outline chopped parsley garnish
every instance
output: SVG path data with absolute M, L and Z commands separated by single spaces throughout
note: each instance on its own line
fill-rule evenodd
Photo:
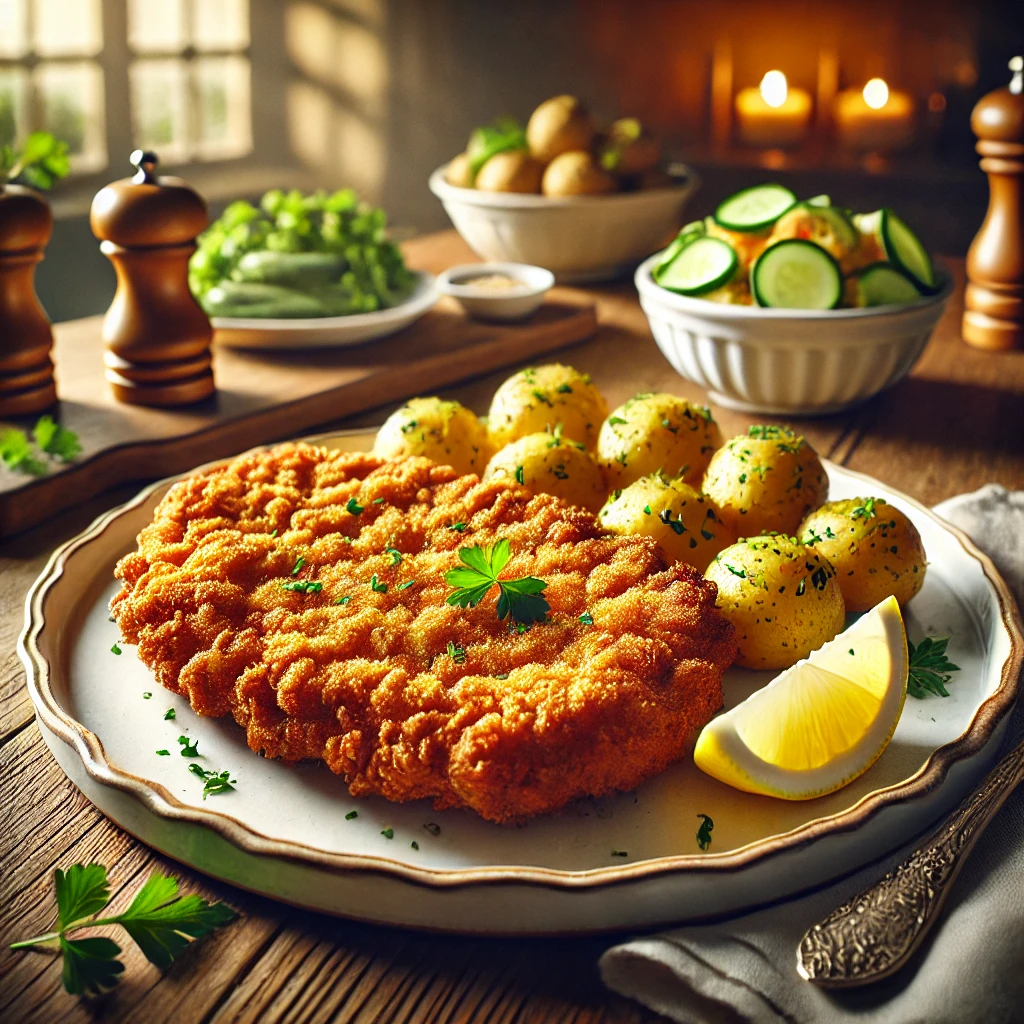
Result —
M 172 707 L 166 710 L 163 716 L 164 720 L 176 720 L 176 709 Z
M 346 504 L 346 510 L 351 514 L 355 516 L 359 515 L 364 511 L 364 507 L 359 504 L 355 497 L 351 497 Z
M 809 527 L 807 532 L 801 543 L 806 546 L 810 546 L 819 543 L 821 543 L 823 538 L 818 534 L 816 532 L 813 527 Z
M 609 416 L 608 423 L 613 426 L 618 425 L 623 425 L 627 423 L 627 420 L 621 417 L 612 415 L 614 416 Z
M 338 598 L 334 601 L 334 605 L 339 605 L 343 606 L 350 602 L 351 597 L 347 595 Z
M 387 593 L 388 589 L 388 585 L 379 581 L 377 575 L 373 574 L 370 582 L 371 590 L 378 593 Z
M 460 665 L 465 663 L 467 655 L 465 649 L 451 641 L 446 644 L 446 651 L 448 655 L 455 663 Z
M 380 497 L 373 499 L 372 504 L 380 505 L 384 504 L 386 499 L 383 497 Z
M 579 616 L 579 622 L 586 626 L 591 626 L 595 623 L 592 614 L 589 612 L 585 612 Z
M 743 579 L 747 578 L 746 570 L 742 569 L 738 569 L 729 563 L 723 563 L 728 571 L 732 574 Z
M 125 967 L 118 958 L 121 948 L 107 936 L 71 937 L 72 932 L 87 927 L 119 925 L 129 934 L 148 961 L 161 969 L 167 968 L 195 940 L 236 919 L 237 913 L 223 903 L 210 903 L 195 894 L 179 897 L 177 880 L 158 874 L 151 875 L 126 910 L 115 916 L 96 917 L 110 903 L 111 896 L 106 867 L 100 864 L 73 864 L 66 873 L 57 868 L 54 874 L 57 908 L 57 927 L 55 931 L 11 944 L 12 949 L 29 949 L 40 945 L 57 949 L 63 958 L 62 980 L 66 991 L 74 995 L 98 995 L 117 984 Z
M 710 541 L 714 539 L 714 535 L 708 531 L 702 528 L 700 531 L 701 535 L 705 540 Z
M 628 852 L 623 850 L 612 850 L 609 856 L 624 858 L 628 856 Z
M 390 554 L 392 559 L 392 565 L 397 565 L 401 563 L 403 559 L 401 553 L 396 549 L 392 547 L 385 548 L 385 552 Z
M 550 610 L 548 602 L 541 596 L 547 585 L 545 581 L 529 576 L 514 580 L 499 580 L 498 575 L 512 556 L 508 540 L 500 539 L 494 545 L 483 547 L 478 545 L 460 549 L 459 557 L 463 565 L 448 571 L 444 578 L 446 583 L 456 589 L 447 598 L 447 604 L 465 608 L 476 607 L 495 584 L 499 589 L 497 608 L 498 619 L 509 617 L 517 624 L 543 621 Z
M 696 834 L 696 841 L 701 850 L 706 851 L 709 849 L 712 839 L 711 834 L 714 827 L 714 823 L 710 816 L 703 814 L 698 814 L 697 817 L 703 820 Z
M 570 385 L 566 383 L 562 383 L 556 388 L 557 393 L 564 394 L 569 394 L 574 392 Z
M 465 532 L 468 524 L 465 522 L 458 522 L 447 527 L 447 530 L 460 533 Z
M 748 430 L 748 437 L 763 440 L 782 440 L 789 441 L 797 437 L 789 428 L 783 426 L 773 425 L 751 425 Z
M 297 575 L 306 563 L 304 557 L 300 556 L 297 560 L 292 570 L 291 571 L 291 575 Z
M 201 756 L 198 752 L 198 740 L 191 740 L 186 736 L 183 735 L 178 737 L 178 742 L 182 748 L 180 752 L 181 756 L 186 757 L 196 757 Z
M 423 824 L 423 828 L 431 835 L 435 837 L 439 836 L 441 833 L 441 827 L 435 823 L 431 822 Z
M 167 748 L 163 749 L 156 750 L 156 754 L 160 756 L 170 756 L 170 752 Z
M 148 691 L 146 691 L 142 693 L 143 699 L 151 699 L 152 695 L 152 692 Z
M 193 763 L 188 766 L 188 770 L 199 778 L 204 781 L 203 796 L 204 802 L 210 794 L 214 795 L 234 790 L 236 780 L 230 779 L 230 772 L 226 770 L 219 773 L 205 769 L 200 765 Z
M 524 469 L 523 465 L 517 465 L 515 471 L 515 477 L 516 481 L 520 484 L 524 484 Z
M 627 467 L 627 453 L 623 452 L 619 452 L 615 457 L 615 461 L 622 465 L 623 467 Z
M 38 447 L 48 454 L 57 457 L 63 462 L 70 462 L 81 453 L 82 449 L 78 436 L 73 432 L 59 425 L 48 415 L 43 415 L 37 422 L 33 430 L 33 438 Z
M 646 504 L 643 509 L 644 514 L 648 515 L 648 516 L 652 515 L 652 510 L 649 504 Z
M 122 650 L 119 645 L 115 642 L 110 649 L 113 654 L 118 655 L 122 655 Z
M 538 400 L 541 403 L 553 408 L 553 405 L 548 396 L 538 389 L 533 389 L 531 392 L 532 396 Z
M 299 593 L 312 594 L 320 593 L 323 587 L 322 583 L 318 581 L 306 580 L 297 580 L 283 583 L 282 588 L 288 591 Z
M 418 420 L 411 420 L 403 424 L 400 429 L 402 433 L 410 433 L 415 430 L 418 424 Z
M 381 835 L 390 840 L 394 838 L 394 830 L 392 827 L 388 827 L 380 831 Z
M 278 534 L 278 530 L 279 529 L 275 528 L 270 535 L 271 538 L 276 538 Z
M 396 589 L 399 591 L 403 591 L 415 585 L 416 580 L 410 580 L 398 585 Z
M 353 820 L 358 817 L 358 813 L 356 810 L 352 810 L 345 815 L 345 820 Z
M 871 498 L 866 498 L 862 504 L 855 507 L 849 513 L 851 519 L 856 520 L 861 518 L 868 519 L 876 517 L 875 504 L 877 499 Z
M 944 686 L 951 680 L 951 673 L 961 669 L 946 658 L 946 649 L 950 638 L 925 637 L 919 644 L 915 645 L 908 638 L 909 668 L 907 694 L 916 698 L 923 698 L 930 694 L 946 697 L 949 693 Z
M 671 528 L 678 536 L 685 532 L 685 527 L 680 518 L 673 521 L 671 510 L 665 509 L 659 513 L 658 517 L 661 522 Z
M 419 851 L 419 845 L 417 841 L 413 840 L 410 844 L 411 849 Z
M 502 673 L 500 674 L 496 674 L 492 677 L 498 680 L 507 680 L 509 677 L 509 673 Z

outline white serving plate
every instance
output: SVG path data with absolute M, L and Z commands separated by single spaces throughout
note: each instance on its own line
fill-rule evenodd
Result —
M 199 719 L 181 698 L 160 688 L 129 645 L 118 658 L 110 651 L 119 634 L 107 611 L 116 559 L 129 551 L 170 482 L 157 483 L 56 551 L 27 598 L 27 623 L 18 645 L 43 736 L 63 770 L 96 806 L 143 842 L 207 874 L 296 905 L 375 922 L 450 931 L 511 934 L 591 932 L 691 921 L 756 906 L 808 888 L 871 862 L 923 830 L 965 795 L 990 765 L 1018 687 L 1024 642 L 1014 601 L 990 562 L 963 535 L 912 500 L 870 479 L 828 463 L 833 497 L 882 496 L 910 515 L 922 534 L 930 560 L 926 583 L 907 611 L 909 634 L 951 634 L 950 657 L 961 666 L 948 698 L 909 699 L 891 745 L 872 769 L 845 789 L 814 801 L 791 803 L 738 792 L 702 774 L 687 759 L 630 793 L 586 801 L 520 827 L 495 826 L 465 811 L 435 812 L 426 801 L 396 806 L 380 798 L 353 800 L 341 781 L 320 764 L 293 766 L 261 759 L 246 748 L 243 733 L 231 720 Z M 175 741 L 184 732 L 197 739 L 207 767 L 232 770 L 238 789 L 205 801 Z M 770 676 L 736 669 L 725 676 L 725 704 L 730 708 Z M 332 447 L 367 451 L 372 433 L 315 439 Z M 694 836 L 703 812 L 715 821 L 711 852 L 700 852 Z M 426 822 L 441 826 L 439 837 L 424 830 Z M 173 723 L 162 718 L 169 706 L 178 712 Z
M 344 316 L 281 319 L 217 317 L 210 319 L 215 331 L 214 342 L 236 348 L 266 349 L 296 349 L 351 346 L 393 334 L 414 322 L 432 308 L 438 297 L 434 276 L 426 272 L 415 272 L 418 281 L 410 297 L 396 306 L 374 312 Z

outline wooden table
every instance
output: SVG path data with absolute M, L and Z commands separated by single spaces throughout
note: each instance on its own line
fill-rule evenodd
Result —
M 352 923 L 289 908 L 215 883 L 155 854 L 100 815 L 67 781 L 40 739 L 15 651 L 25 593 L 53 548 L 138 488 L 122 487 L 0 545 L 0 909 L 0 1019 L 7 1021 L 130 1021 L 139 1022 L 344 1021 L 449 1022 L 532 1020 L 547 1022 L 653 1021 L 653 1015 L 602 990 L 594 962 L 614 938 L 493 940 L 429 935 Z M 963 262 L 951 261 L 961 285 L 922 360 L 907 380 L 853 412 L 803 422 L 800 427 L 822 455 L 876 477 L 929 504 L 992 481 L 1024 489 L 1024 352 L 985 355 L 959 342 Z M 126 971 L 120 987 L 94 1009 L 62 992 L 59 965 L 47 955 L 8 952 L 8 942 L 45 931 L 53 924 L 53 868 L 94 860 L 107 864 L 116 892 L 134 892 L 153 868 L 178 875 L 186 890 L 229 901 L 243 917 L 182 959 L 163 978 L 126 942 Z M 702 400 L 702 392 L 677 377 L 654 345 L 630 283 L 595 289 L 601 326 L 597 338 L 564 353 L 564 360 L 591 374 L 614 406 L 639 390 L 669 390 Z M 447 393 L 483 413 L 504 371 L 453 389 Z M 427 241 L 438 268 L 468 259 L 468 251 L 450 231 Z M 756 418 L 716 409 L 726 436 L 744 430 Z M 384 419 L 384 409 L 336 425 L 368 425 Z

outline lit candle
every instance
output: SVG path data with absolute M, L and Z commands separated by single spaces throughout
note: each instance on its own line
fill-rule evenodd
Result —
M 914 101 L 908 94 L 890 89 L 882 78 L 873 78 L 866 83 L 862 90 L 845 90 L 837 94 L 834 113 L 837 134 L 843 145 L 857 151 L 888 152 L 905 148 L 912 142 L 914 134 Z
M 798 144 L 806 133 L 810 119 L 812 103 L 809 93 L 802 89 L 789 87 L 785 76 L 781 71 L 773 70 L 766 73 L 758 88 L 744 88 L 737 94 L 735 103 L 738 137 L 747 145 L 763 147 L 786 147 Z

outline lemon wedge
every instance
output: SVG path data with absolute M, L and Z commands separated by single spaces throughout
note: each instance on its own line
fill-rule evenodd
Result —
M 699 735 L 693 760 L 702 771 L 737 789 L 793 800 L 809 799 L 835 791 L 865 772 L 885 750 L 897 726 L 906 696 L 909 660 L 904 625 L 897 600 L 891 597 L 878 604 L 845 631 L 784 672 L 734 708 L 711 721 Z

